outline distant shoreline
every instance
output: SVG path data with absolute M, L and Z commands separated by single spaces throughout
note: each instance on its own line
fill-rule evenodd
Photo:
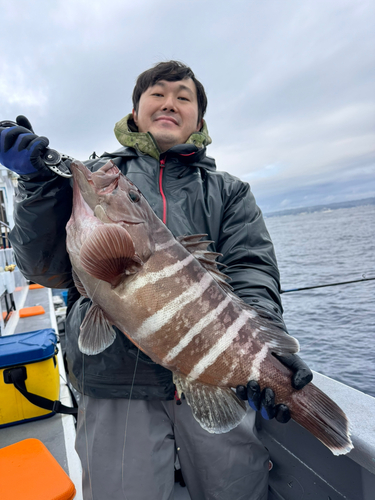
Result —
M 375 205 L 375 196 L 370 198 L 340 202 L 311 206 L 294 208 L 292 209 L 287 209 L 279 211 L 264 213 L 264 217 L 267 218 L 278 216 L 291 215 L 295 215 L 303 213 L 310 213 L 317 212 L 325 210 L 334 210 L 344 208 L 351 208 L 359 206 L 370 205 Z

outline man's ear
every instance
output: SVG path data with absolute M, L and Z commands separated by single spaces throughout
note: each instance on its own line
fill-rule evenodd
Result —
M 136 125 L 138 126 L 137 119 L 138 121 L 137 114 L 134 108 L 132 110 L 133 119 Z
M 196 131 L 200 131 L 202 129 L 204 120 L 203 121 L 203 117 L 198 123 Z

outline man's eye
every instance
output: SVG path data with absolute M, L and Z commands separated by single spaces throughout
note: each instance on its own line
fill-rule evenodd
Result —
M 181 96 L 177 98 L 181 100 L 189 101 L 189 99 L 185 97 Z
M 163 95 L 159 93 L 153 93 L 152 96 L 163 97 Z

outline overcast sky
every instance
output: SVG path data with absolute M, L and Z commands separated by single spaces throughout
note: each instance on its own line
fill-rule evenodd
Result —
M 367 0 L 183 0 L 33 0 L 0 0 L 0 119 L 14 119 L 20 113 L 30 118 L 36 132 L 49 138 L 51 147 L 83 160 L 93 152 L 113 151 L 119 147 L 113 133 L 114 124 L 131 110 L 131 93 L 139 73 L 161 60 L 177 59 L 189 65 L 206 88 L 209 103 L 206 118 L 213 144 L 208 148 L 208 154 L 216 159 L 218 169 L 227 171 L 250 183 L 257 200 L 264 212 L 323 203 L 357 199 L 375 196 L 375 3 Z

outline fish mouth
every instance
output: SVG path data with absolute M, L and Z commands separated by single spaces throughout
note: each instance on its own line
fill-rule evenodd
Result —
M 119 219 L 114 218 L 109 216 L 105 207 L 100 204 L 95 206 L 93 212 L 95 217 L 105 224 L 117 224 L 123 226 L 126 230 L 126 227 L 138 225 L 142 224 L 146 221 L 135 217 L 129 220 L 123 218 Z
M 92 174 L 90 179 L 88 181 L 99 195 L 109 194 L 114 191 L 117 187 L 119 182 L 119 178 L 121 173 L 117 166 L 112 162 L 108 162 L 108 163 Z
M 78 161 L 74 161 L 71 165 L 75 185 L 76 185 L 80 194 L 93 212 L 94 216 L 104 223 L 119 224 L 126 226 L 132 226 L 146 223 L 143 218 L 131 213 L 133 211 L 127 209 L 128 203 L 121 203 L 121 191 L 125 197 L 128 193 L 128 184 L 133 185 L 130 181 L 123 176 L 117 166 L 111 160 L 95 172 L 91 172 L 85 165 Z M 113 193 L 114 197 L 114 209 L 111 205 L 112 200 L 106 197 Z M 120 179 L 126 179 L 125 187 L 121 185 Z M 120 194 L 119 198 L 116 194 Z
M 112 193 L 118 186 L 119 180 L 121 173 L 117 166 L 112 162 L 110 161 L 98 170 L 92 173 L 85 165 L 75 160 L 71 165 L 71 169 L 74 177 L 77 181 L 83 191 L 87 191 L 81 183 L 86 181 L 97 195 L 103 195 Z M 83 181 L 82 176 L 83 174 L 84 181 Z
M 97 187 L 96 185 L 93 181 L 89 181 L 89 182 L 95 189 L 98 195 L 103 195 L 112 193 L 117 187 L 118 185 L 118 179 L 113 180 L 108 186 L 104 187 Z
M 111 223 L 119 224 L 125 226 L 131 226 L 138 225 L 146 223 L 145 222 L 144 220 L 136 220 L 130 221 L 122 219 L 120 220 L 114 220 L 107 216 Z

